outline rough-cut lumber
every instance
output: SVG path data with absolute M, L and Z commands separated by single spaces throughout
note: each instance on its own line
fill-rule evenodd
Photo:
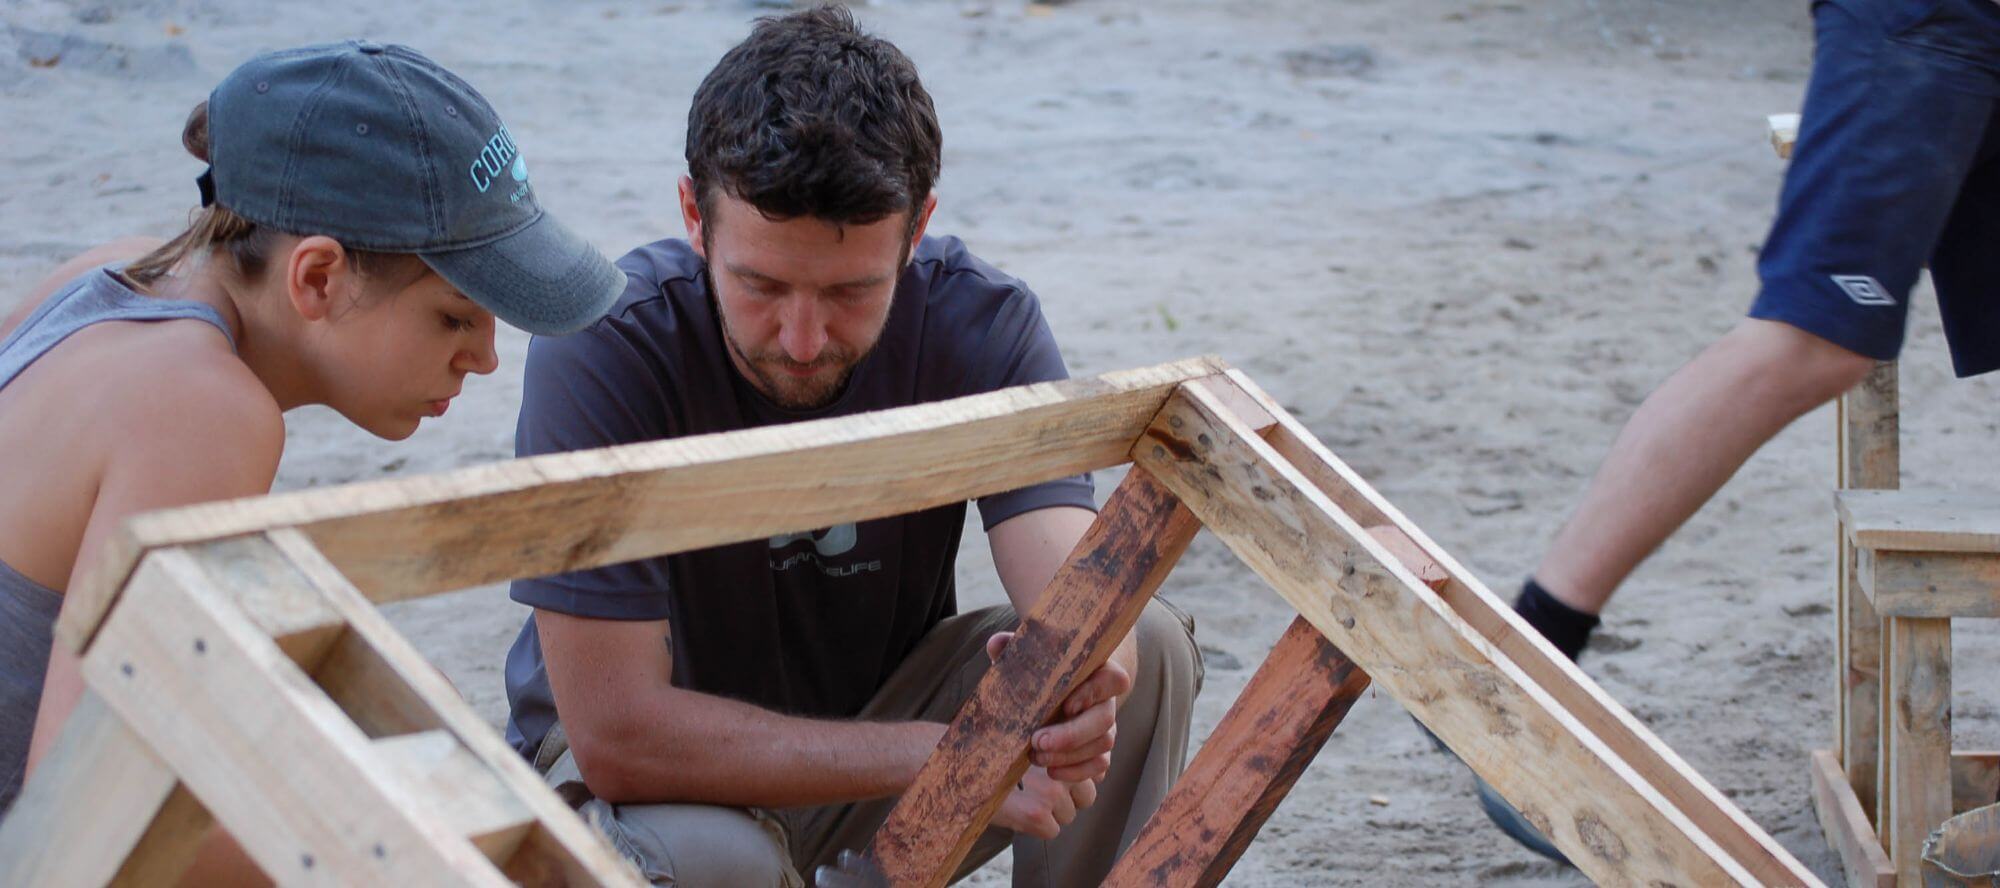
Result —
M 1950 721 L 1951 657 L 1950 620 L 1940 619 L 1891 618 L 1886 621 L 1884 718 L 1887 738 L 1878 802 L 1888 813 L 1882 821 L 1882 840 L 1900 880 L 1912 886 L 1921 882 L 1921 849 L 1930 832 L 1951 815 Z
M 953 874 L 1011 787 L 1028 768 L 1027 751 L 1031 734 L 1045 724 L 1072 688 L 1102 664 L 1133 625 L 1201 525 L 1153 476 L 1135 466 L 1117 488 L 1069 558 L 1023 619 L 1019 630 L 948 727 L 937 748 L 875 836 L 866 854 L 896 886 L 942 886 Z
M 266 535 L 276 550 L 286 558 L 348 624 L 350 634 L 366 648 L 358 658 L 375 661 L 368 671 L 378 676 L 373 693 L 356 694 L 376 701 L 417 699 L 421 707 L 402 702 L 368 708 L 376 736 L 441 729 L 448 731 L 536 816 L 537 823 L 502 869 L 511 880 L 524 885 L 613 885 L 639 882 L 637 872 L 564 804 L 525 761 L 461 699 L 442 673 L 433 668 L 298 530 L 279 530 Z M 327 661 L 342 655 L 338 645 Z
M 492 861 L 505 864 L 534 824 L 535 818 L 525 805 L 446 730 L 432 730 L 375 740 L 371 747 L 378 758 L 378 766 L 392 776 L 391 782 L 412 806 L 433 808 L 452 831 L 469 839 Z
M 1184 389 L 1170 400 L 1135 449 L 1137 465 L 1155 473 L 1204 524 L 1386 690 L 1509 799 L 1593 880 L 1613 885 L 1813 883 L 1801 867 L 1799 879 L 1763 880 L 1732 858 L 1513 663 L 1478 634 L 1285 459 L 1198 389 Z
M 149 549 L 297 527 L 373 601 L 383 602 L 514 578 L 544 575 L 930 508 L 1121 463 L 1132 441 L 1176 385 L 1220 372 L 1220 362 L 1203 358 L 1084 379 L 1017 387 L 976 396 L 845 417 L 500 462 L 426 477 L 363 483 L 149 513 L 127 521 L 85 579 L 70 590 L 56 633 L 65 645 L 83 651 L 141 554 Z
M 92 691 L 86 690 L 64 726 L 57 742 L 25 784 L 8 817 L 0 821 L 0 886 L 98 886 L 110 883 L 120 872 L 121 862 L 147 842 L 141 841 L 160 817 L 178 782 L 172 770 Z M 142 857 L 137 868 L 152 870 L 161 864 Z
M 1856 570 L 1860 590 L 1865 594 L 1878 615 L 1885 617 L 1980 618 L 2000 617 L 2000 555 L 1948 552 L 1935 554 L 1900 551 L 1877 551 L 1856 547 Z
M 1836 617 L 1835 653 L 1836 751 L 1863 810 L 1876 815 L 1876 781 L 1881 740 L 1880 688 L 1881 620 L 1859 586 L 1856 552 L 1844 531 L 1838 533 L 1835 613 Z M 1895 362 L 1882 362 L 1859 384 L 1836 400 L 1837 486 L 1844 489 L 1892 489 L 1899 486 L 1899 441 L 1898 371 Z
M 1366 687 L 1369 679 L 1301 616 L 1292 623 L 1206 741 L 1176 785 L 1110 874 L 1105 884 L 1122 888 L 1165 886 L 1213 886 L 1221 882 Z M 1415 576 L 1435 590 L 1448 578 L 1401 530 L 1381 526 L 1368 531 Z
M 371 766 L 366 739 L 275 644 L 233 606 L 216 575 L 206 573 L 188 551 L 169 550 L 149 555 L 132 578 L 125 605 L 107 621 L 83 668 L 85 679 L 187 785 L 266 873 L 284 884 L 353 884 L 502 885 L 501 875 L 465 838 L 453 835 L 435 818 L 403 807 L 386 774 Z
M 1811 752 L 1811 786 L 1815 808 L 1824 836 L 1840 860 L 1849 888 L 1895 888 L 1896 872 L 1885 854 L 1867 814 L 1861 807 L 1837 758 L 1830 749 Z
M 1767 118 L 1770 137 L 1774 150 L 1780 159 L 1789 159 L 1796 141 L 1801 118 L 1797 113 L 1769 114 Z
M 1450 608 L 1555 699 L 1570 717 L 1593 733 L 1630 767 L 1692 820 L 1715 843 L 1750 870 L 1762 884 L 1814 884 L 1812 873 L 1628 712 L 1527 625 L 1476 578 L 1330 451 L 1245 375 L 1231 369 L 1225 377 L 1259 401 L 1277 422 L 1268 436 L 1272 448 L 1333 503 L 1365 526 L 1388 525 L 1398 528 L 1448 576 L 1439 594 Z
M 1951 757 L 1952 809 L 1954 814 L 2000 802 L 2000 751 L 1957 751 Z
M 1368 678 L 1302 616 L 1291 624 L 1201 748 L 1180 779 L 1103 883 L 1114 888 L 1205 887 L 1219 885 L 1368 684 Z
M 1836 494 L 1837 508 L 1850 542 L 1859 547 L 1879 551 L 1890 550 L 1927 553 L 1962 553 L 2000 555 L 2000 496 L 1939 490 L 1842 490 Z

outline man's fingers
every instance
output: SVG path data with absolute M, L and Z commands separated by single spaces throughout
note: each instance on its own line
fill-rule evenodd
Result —
M 1000 632 L 990 636 L 987 640 L 985 647 L 990 662 L 996 662 L 999 657 L 1013 637 L 1013 632 Z
M 1113 700 L 1129 692 L 1133 684 L 1131 676 L 1115 662 L 1107 662 L 1073 690 L 1064 701 L 1063 710 L 1065 714 L 1073 716 L 1091 707 L 1108 700 Z
M 1030 756 L 1031 763 L 1051 769 L 1075 765 L 1109 753 L 1115 746 L 1115 723 L 1112 728 L 1104 733 L 1073 746 L 1055 750 L 1033 752 Z
M 1033 735 L 1032 750 L 1039 753 L 1058 754 L 1078 748 L 1114 730 L 1116 722 L 1116 700 L 1106 700 L 1066 720 L 1041 729 Z
M 1074 764 L 1050 767 L 1048 772 L 1052 778 L 1072 783 L 1091 783 L 1104 777 L 1109 773 L 1110 753 L 1104 753 Z

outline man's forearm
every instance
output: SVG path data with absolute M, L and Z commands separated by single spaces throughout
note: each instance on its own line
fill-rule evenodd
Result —
M 685 802 L 764 807 L 808 806 L 891 796 L 905 790 L 940 739 L 945 725 L 925 722 L 867 722 L 807 719 L 782 715 L 742 702 L 680 689 L 668 689 L 636 705 L 622 724 L 582 736 L 571 734 L 572 747 L 591 792 L 613 803 Z

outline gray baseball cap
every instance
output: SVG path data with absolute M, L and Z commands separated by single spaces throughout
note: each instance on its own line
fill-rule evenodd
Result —
M 214 200 L 245 219 L 293 234 L 325 234 L 356 250 L 416 254 L 449 283 L 503 320 L 533 334 L 575 332 L 600 317 L 622 292 L 627 278 L 596 249 L 542 210 L 530 185 L 528 163 L 494 109 L 471 86 L 409 47 L 351 41 L 268 53 L 242 64 L 217 87 L 208 99 L 210 183 Z

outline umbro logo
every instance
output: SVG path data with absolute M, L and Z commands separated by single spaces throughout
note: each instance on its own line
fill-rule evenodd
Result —
M 1896 299 L 1888 294 L 1879 282 L 1870 276 L 1856 275 L 1832 275 L 1831 279 L 1855 303 L 1865 306 L 1889 306 L 1897 304 Z

